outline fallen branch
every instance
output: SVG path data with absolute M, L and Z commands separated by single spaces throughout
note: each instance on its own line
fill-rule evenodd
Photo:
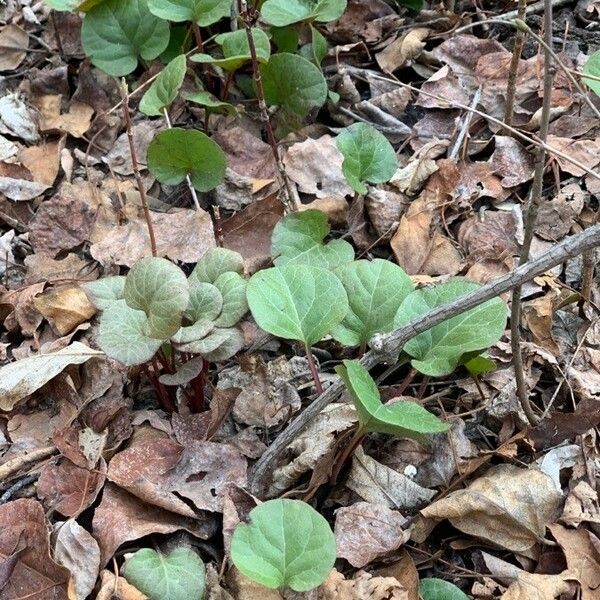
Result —
M 600 225 L 596 225 L 584 231 L 569 237 L 553 247 L 536 259 L 526 263 L 507 274 L 450 303 L 434 309 L 388 334 L 376 336 L 371 342 L 371 350 L 361 358 L 361 363 L 368 369 L 391 360 L 397 355 L 408 341 L 417 335 L 452 317 L 462 313 L 529 281 L 571 258 L 578 256 L 587 251 L 600 246 Z M 289 445 L 326 406 L 340 396 L 345 387 L 339 379 L 322 394 L 317 397 L 274 441 L 251 471 L 249 483 L 252 493 L 262 497 L 268 484 L 267 478 L 272 472 L 279 458 Z

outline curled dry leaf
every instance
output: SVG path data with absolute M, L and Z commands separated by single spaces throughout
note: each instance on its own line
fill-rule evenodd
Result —
M 546 524 L 551 523 L 560 503 L 561 495 L 557 490 L 551 477 L 536 469 L 525 469 L 510 465 L 499 465 L 490 469 L 484 476 L 477 479 L 464 490 L 457 491 L 421 510 L 421 514 L 425 517 L 437 520 L 449 519 L 453 526 L 467 534 L 475 536 L 506 549 L 528 556 L 533 556 L 537 545 L 544 537 Z
M 38 96 L 35 100 L 40 116 L 39 122 L 40 130 L 45 133 L 65 133 L 76 138 L 81 138 L 87 131 L 90 127 L 94 109 L 89 105 L 76 101 L 72 102 L 68 111 L 61 114 L 62 95 L 45 95 Z
M 338 557 L 347 559 L 349 563 L 358 568 L 366 566 L 370 562 L 387 553 L 397 549 L 410 538 L 410 531 L 404 531 L 407 521 L 398 511 L 394 511 L 383 505 L 372 504 L 367 502 L 359 502 L 350 506 L 341 508 L 337 511 L 334 531 L 336 539 Z
M 147 596 L 128 583 L 126 579 L 122 577 L 118 577 L 112 572 L 108 570 L 104 570 L 101 574 L 101 582 L 100 589 L 95 600 L 149 600 Z
M 66 285 L 46 291 L 32 300 L 34 306 L 50 323 L 59 336 L 63 336 L 70 332 L 79 325 L 91 319 L 97 313 L 96 309 L 90 302 L 86 294 L 79 286 L 71 285 Z
M 18 26 L 13 24 L 9 24 L 0 31 L 0 47 L 2 47 L 2 52 L 0 55 L 0 71 L 10 71 L 18 68 L 25 58 L 29 47 L 29 36 L 25 30 Z
M 318 600 L 411 600 L 410 592 L 394 577 L 378 577 L 364 571 L 358 571 L 352 579 L 346 579 L 343 574 L 333 569 L 329 577 L 318 590 Z
M 377 62 L 383 71 L 387 73 L 391 73 L 418 57 L 425 46 L 425 41 L 431 32 L 428 28 L 420 27 L 415 27 L 408 30 L 406 34 L 400 37 L 387 46 L 380 52 L 376 56 Z

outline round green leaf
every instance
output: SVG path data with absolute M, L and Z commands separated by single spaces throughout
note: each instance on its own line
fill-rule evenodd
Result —
M 583 68 L 583 73 L 597 78 L 600 78 L 600 50 L 596 50 L 587 60 Z M 582 79 L 588 87 L 597 95 L 600 96 L 600 81 L 595 79 L 584 78 Z
M 204 597 L 205 585 L 205 569 L 202 561 L 195 552 L 188 548 L 177 548 L 168 554 L 159 553 L 152 549 L 142 548 L 125 561 L 122 571 L 126 580 L 151 600 L 200 600 Z
M 344 158 L 342 170 L 350 186 L 359 194 L 365 194 L 369 191 L 364 182 L 375 183 L 381 183 L 389 181 L 398 169 L 398 163 L 394 149 L 384 135 L 379 132 L 372 126 L 365 123 L 355 123 L 342 131 L 336 138 L 336 144 Z
M 457 366 L 473 358 L 475 354 L 487 349 L 501 338 L 505 328 L 507 316 L 507 305 L 499 298 L 495 298 L 461 314 L 451 318 L 411 339 L 402 349 L 413 358 L 411 365 L 422 373 L 431 376 L 444 376 L 453 372 Z M 400 307 L 395 319 L 395 326 L 398 327 L 438 306 L 448 303 L 480 286 L 463 278 L 457 277 L 439 285 L 419 289 L 408 295 Z
M 182 327 L 171 337 L 171 341 L 176 344 L 185 344 L 198 341 L 206 337 L 214 328 L 214 322 L 207 319 L 200 319 L 191 325 Z
M 128 306 L 125 300 L 117 300 L 105 309 L 101 315 L 98 333 L 96 340 L 100 348 L 104 351 L 106 355 L 128 366 L 141 364 L 150 360 L 162 345 L 163 340 L 149 337 L 146 332 L 148 325 L 148 318 L 143 311 L 134 309 Z
M 169 44 L 169 26 L 167 22 L 154 16 L 148 9 L 147 0 L 106 0 L 90 9 L 83 22 L 81 34 L 82 44 L 85 52 L 96 66 L 112 76 L 125 76 L 136 69 L 140 55 L 144 60 L 152 60 L 161 54 Z
M 354 248 L 344 240 L 333 240 L 324 245 L 323 241 L 330 231 L 326 215 L 318 210 L 309 209 L 305 211 L 291 213 L 278 222 L 274 229 L 272 236 L 272 255 L 277 266 L 282 266 L 290 264 L 303 264 L 333 269 L 354 260 Z
M 306 59 L 294 54 L 284 53 L 279 53 L 271 56 L 269 62 L 260 66 L 264 89 L 266 102 L 271 105 L 279 106 L 286 114 L 294 115 L 299 118 L 304 118 L 311 109 L 320 107 L 325 103 L 327 96 L 327 84 L 319 68 Z
M 141 99 L 139 107 L 142 112 L 149 116 L 162 116 L 164 109 L 169 107 L 176 98 L 185 78 L 186 70 L 186 56 L 182 54 L 173 59 L 161 72 Z
M 262 5 L 261 16 L 265 22 L 275 26 L 282 27 L 304 21 L 309 21 L 329 22 L 337 19 L 342 15 L 346 8 L 347 0 L 268 0 Z
M 429 412 L 418 403 L 410 401 L 400 401 L 386 405 L 382 404 L 377 386 L 367 370 L 356 360 L 344 360 L 344 366 L 340 365 L 335 369 L 344 382 L 352 398 L 356 408 L 361 429 L 367 432 L 375 432 L 391 434 L 422 441 L 426 440 L 425 435 L 443 432 L 449 430 L 449 425 Z
M 231 0 L 148 0 L 148 5 L 151 12 L 158 17 L 167 21 L 181 22 L 186 21 L 192 21 L 203 27 L 211 25 L 223 18 L 229 16 L 231 11 Z
M 189 175 L 195 189 L 201 192 L 211 191 L 223 181 L 226 170 L 226 157 L 220 146 L 203 133 L 198 131 L 174 128 L 163 131 L 156 135 L 148 147 L 147 158 L 148 168 L 161 183 L 168 185 L 176 185 L 182 182 Z
M 336 272 L 347 292 L 350 308 L 342 323 L 332 331 L 332 336 L 342 344 L 350 346 L 365 344 L 376 334 L 394 330 L 394 318 L 401 303 L 414 288 L 411 279 L 398 265 L 381 259 L 370 261 L 364 260 L 354 261 L 339 268 Z
M 218 327 L 231 327 L 237 323 L 245 315 L 248 310 L 248 306 L 246 296 L 246 280 L 236 272 L 226 272 L 219 276 L 213 285 L 219 290 L 223 300 L 223 305 L 221 313 L 214 323 Z
M 103 310 L 115 301 L 123 298 L 123 292 L 125 281 L 125 276 L 111 276 L 87 283 L 82 286 L 92 304 L 98 309 Z
M 123 293 L 125 300 L 130 307 L 144 312 L 148 318 L 146 334 L 152 337 L 165 340 L 180 329 L 182 316 L 189 303 L 190 295 L 187 280 L 184 273 L 174 264 L 164 258 L 146 258 L 135 264 L 126 277 Z
M 419 586 L 419 594 L 423 600 L 469 600 L 469 597 L 456 586 L 453 584 L 441 579 L 435 578 L 425 578 L 420 581 Z
M 315 344 L 343 319 L 348 309 L 348 301 L 346 293 L 339 279 L 331 272 L 322 268 L 303 265 L 292 265 L 259 271 L 248 281 L 247 292 L 248 303 L 253 316 L 260 327 L 266 331 L 281 338 L 302 341 L 308 346 Z
M 229 359 L 242 349 L 245 343 L 243 333 L 237 328 L 215 328 L 205 338 L 182 344 L 177 346 L 180 351 L 200 354 L 209 361 L 213 362 L 217 362 Z
M 190 276 L 190 280 L 194 280 L 214 284 L 221 275 L 228 272 L 235 272 L 241 275 L 244 271 L 244 262 L 242 256 L 237 252 L 224 248 L 215 247 L 206 251 L 197 264 Z
M 185 316 L 190 322 L 195 322 L 201 319 L 205 320 L 214 321 L 221 313 L 223 306 L 223 298 L 219 289 L 214 285 L 204 282 L 198 281 L 192 277 L 189 281 L 190 297 L 189 303 L 185 311 Z
M 299 592 L 311 590 L 324 582 L 333 567 L 336 556 L 336 545 L 335 538 L 327 520 L 307 504 L 299 500 L 279 499 L 265 502 L 252 510 L 249 515 L 250 524 L 240 523 L 234 532 L 231 543 L 231 557 L 234 564 L 244 575 L 265 586 L 273 589 L 286 587 Z

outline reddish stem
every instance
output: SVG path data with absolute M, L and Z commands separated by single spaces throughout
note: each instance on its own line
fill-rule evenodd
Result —
M 323 389 L 314 357 L 310 348 L 307 344 L 305 348 L 310 371 L 312 375 L 317 393 L 319 396 L 323 393 Z

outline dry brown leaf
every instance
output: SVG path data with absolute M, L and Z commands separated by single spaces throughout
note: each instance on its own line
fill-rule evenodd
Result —
M 337 510 L 334 530 L 337 547 L 337 556 L 346 559 L 352 566 L 360 568 L 365 566 L 372 561 L 389 552 L 396 550 L 410 538 L 410 532 L 404 529 L 408 521 L 399 512 L 382 505 L 373 504 L 366 502 L 359 502 L 350 506 L 341 508 Z
M 133 586 L 127 582 L 126 578 L 120 577 L 116 577 L 114 573 L 105 569 L 101 574 L 101 586 L 95 600 L 149 600 L 147 596 L 142 593 Z
M 42 506 L 39 502 L 31 499 L 20 499 L 0 505 L 0 559 L 5 560 L 18 550 L 22 550 L 19 554 L 15 567 L 1 593 L 5 599 L 33 598 L 37 600 L 67 600 L 67 584 L 69 580 L 69 571 L 55 562 L 50 555 L 49 529 Z
M 419 574 L 412 558 L 405 548 L 400 551 L 400 559 L 376 571 L 375 575 L 382 577 L 393 577 L 407 590 L 407 600 L 420 600 L 418 588 L 419 584 Z
M 383 465 L 364 453 L 363 449 L 359 447 L 353 456 L 351 469 L 348 475 L 347 486 L 367 502 L 384 505 L 392 509 L 410 509 L 421 506 L 432 499 L 435 495 L 435 491 L 419 486 L 406 476 Z
M 327 215 L 329 223 L 334 226 L 341 227 L 347 225 L 348 207 L 348 202 L 342 197 L 324 197 L 322 198 L 318 198 L 311 202 L 306 204 L 301 204 L 298 209 L 300 211 L 314 209 L 319 210 Z
M 492 468 L 483 476 L 472 482 L 466 489 L 453 492 L 446 497 L 421 510 L 422 516 L 438 520 L 449 519 L 453 526 L 467 534 L 475 536 L 506 549 L 528 556 L 532 556 L 538 543 L 544 537 L 546 524 L 551 523 L 560 501 L 561 496 L 550 477 L 537 469 L 523 469 L 513 465 L 503 464 Z
M 554 600 L 564 594 L 569 594 L 574 591 L 574 586 L 570 582 L 577 578 L 567 571 L 560 574 L 554 575 L 533 574 L 523 571 L 518 574 L 516 581 L 511 584 L 502 596 L 500 600 Z
M 51 133 L 55 132 L 68 134 L 73 137 L 80 138 L 86 133 L 90 126 L 92 117 L 94 113 L 94 109 L 90 105 L 75 101 L 71 103 L 68 112 L 61 114 L 62 95 L 45 95 L 36 97 L 35 101 L 39 112 L 39 122 L 40 130 L 46 133 Z
M 51 283 L 62 280 L 75 279 L 79 280 L 89 275 L 92 280 L 92 263 L 86 261 L 74 253 L 70 253 L 60 260 L 56 260 L 45 254 L 41 253 L 35 253 L 25 257 L 24 262 L 27 269 L 25 280 L 26 285 L 42 282 Z
M 65 335 L 81 324 L 91 319 L 97 313 L 96 309 L 90 302 L 84 291 L 77 285 L 68 285 L 50 289 L 34 298 L 33 302 L 35 307 L 50 323 L 59 336 Z
M 552 290 L 541 297 L 523 304 L 523 316 L 532 335 L 534 342 L 552 354 L 557 357 L 562 353 L 559 345 L 554 338 L 552 329 L 553 325 L 554 314 L 561 299 L 562 294 L 557 290 Z
M 247 577 L 236 568 L 233 567 L 228 570 L 226 577 L 227 587 L 233 593 L 235 600 L 256 600 L 258 597 L 261 600 L 284 600 L 284 597 L 276 590 L 267 588 L 254 581 Z
M 4 322 L 4 328 L 9 331 L 13 331 L 19 328 L 22 335 L 29 337 L 34 336 L 43 319 L 43 317 L 35 307 L 33 303 L 33 298 L 43 291 L 45 284 L 41 282 L 19 289 L 12 290 L 0 295 L 0 314 L 4 313 L 6 316 Z
M 394 577 L 378 577 L 364 571 L 358 571 L 352 579 L 345 579 L 343 574 L 333 569 L 327 580 L 318 588 L 318 600 L 413 600 L 414 596 L 401 584 Z
M 402 193 L 375 187 L 371 187 L 367 195 L 364 200 L 365 209 L 373 228 L 379 237 L 379 243 L 389 241 L 399 224 L 402 215 L 410 204 L 409 198 Z
M 565 524 L 572 527 L 577 527 L 584 522 L 588 522 L 600 524 L 600 509 L 597 492 L 586 481 L 580 481 L 568 494 L 560 521 Z
M 497 135 L 494 137 L 495 143 L 495 149 L 489 161 L 496 174 L 502 177 L 501 184 L 505 187 L 514 187 L 531 180 L 533 174 L 534 164 L 532 155 L 523 147 L 523 145 L 512 137 Z
M 41 195 L 49 186 L 45 184 L 34 181 L 32 173 L 25 167 L 19 164 L 2 162 L 0 165 L 0 192 L 12 200 L 17 201 L 24 201 L 31 200 Z
M 565 553 L 568 568 L 581 585 L 581 600 L 596 600 L 600 594 L 600 553 L 590 539 L 590 533 L 584 529 L 568 529 L 558 524 L 553 524 L 548 527 Z
M 92 593 L 98 577 L 100 566 L 100 550 L 96 541 L 91 534 L 74 520 L 70 520 L 59 525 L 58 531 L 55 535 L 54 558 L 71 572 L 71 577 L 69 584 L 69 600 L 84 600 Z
M 408 210 L 401 220 L 398 229 L 392 238 L 390 244 L 400 266 L 410 275 L 424 274 L 429 275 L 457 274 L 462 269 L 462 260 L 459 252 L 450 240 L 439 232 L 433 229 L 434 213 L 428 206 L 426 200 L 418 199 L 411 204 Z
M 38 125 L 38 120 L 36 112 L 24 102 L 18 93 L 9 93 L 0 98 L 0 133 L 6 134 L 20 138 L 27 142 L 33 143 L 37 142 L 39 138 Z
M 546 240 L 553 241 L 558 241 L 568 234 L 577 218 L 583 209 L 589 194 L 583 191 L 580 185 L 576 183 L 572 183 L 563 187 L 557 196 L 551 200 L 545 200 L 539 204 L 535 233 L 539 236 Z
M 216 530 L 217 523 L 206 515 L 201 519 L 195 518 L 187 518 L 145 503 L 138 498 L 108 482 L 104 488 L 101 502 L 95 510 L 93 520 L 93 534 L 98 543 L 101 550 L 101 566 L 105 566 L 117 549 L 125 542 L 138 539 L 154 533 L 161 534 L 166 534 L 181 530 L 185 530 L 201 539 L 207 539 L 213 535 Z
M 438 170 L 438 166 L 436 162 L 430 158 L 422 155 L 410 161 L 403 167 L 398 170 L 390 181 L 399 191 L 406 193 L 410 195 L 415 195 L 423 186 L 429 177 Z
M 425 45 L 425 41 L 429 36 L 432 30 L 422 27 L 415 27 L 410 29 L 405 35 L 395 40 L 375 56 L 377 62 L 382 70 L 387 73 L 392 73 L 399 68 L 409 63 L 420 55 Z
M 9 71 L 17 69 L 26 57 L 29 46 L 29 36 L 25 30 L 14 24 L 9 24 L 0 31 L 0 71 Z
M 590 169 L 593 169 L 600 164 L 600 138 L 583 140 L 575 140 L 569 137 L 561 137 L 549 135 L 547 141 L 548 145 L 560 151 L 570 157 L 582 163 Z M 559 157 L 554 157 L 563 171 L 572 175 L 580 177 L 586 173 L 583 169 Z
M 133 175 L 133 169 L 128 134 L 125 132 L 119 136 L 110 151 L 106 156 L 104 160 L 110 166 L 111 170 L 120 175 Z M 146 161 L 147 149 L 151 141 L 160 130 L 164 129 L 165 125 L 158 121 L 145 120 L 137 123 L 133 126 L 133 139 L 137 158 L 141 169 L 145 169 Z
M 60 153 L 62 148 L 62 144 L 57 142 L 36 146 L 32 146 L 23 150 L 19 154 L 19 162 L 30 171 L 34 181 L 40 184 L 48 186 L 52 186 L 58 174 L 60 165 Z

